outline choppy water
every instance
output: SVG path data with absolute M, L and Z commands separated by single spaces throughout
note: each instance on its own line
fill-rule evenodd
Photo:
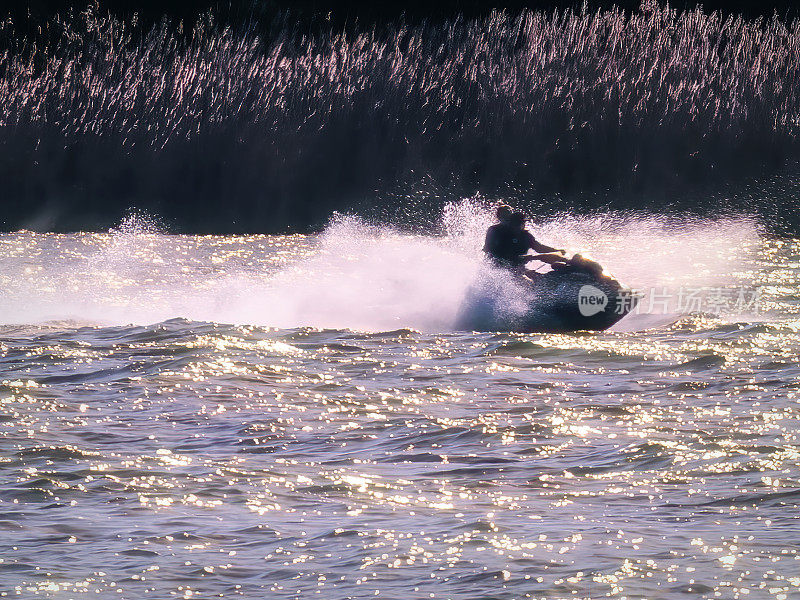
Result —
M 688 286 L 758 289 L 759 310 L 630 315 L 616 331 L 601 334 L 527 335 L 452 332 L 448 326 L 478 264 L 476 246 L 487 217 L 476 208 L 461 204 L 444 217 L 442 237 L 410 236 L 343 219 L 317 237 L 202 238 L 166 236 L 128 228 L 110 234 L 61 236 L 23 233 L 0 235 L 0 592 L 12 597 L 95 598 L 243 597 L 248 598 L 669 598 L 673 597 L 792 598 L 800 594 L 798 387 L 800 241 L 765 239 L 747 220 L 672 225 L 658 219 L 565 220 L 540 224 L 543 240 L 587 248 L 629 283 L 655 294 L 676 294 Z

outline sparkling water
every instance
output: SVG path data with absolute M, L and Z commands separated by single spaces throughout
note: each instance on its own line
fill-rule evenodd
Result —
M 609 214 L 536 223 L 533 230 L 543 242 L 586 252 L 644 295 L 640 309 L 609 332 L 554 335 L 456 332 L 452 327 L 462 297 L 481 269 L 480 245 L 490 215 L 474 203 L 460 203 L 446 209 L 438 236 L 413 235 L 342 217 L 317 236 L 196 237 L 167 235 L 134 220 L 107 234 L 50 235 L 21 232 L 0 237 L 0 595 L 27 598 L 437 598 L 641 598 L 698 597 L 787 599 L 800 595 L 799 458 L 797 411 L 800 241 L 765 237 L 748 219 L 692 222 Z M 758 293 L 758 302 L 677 309 L 677 299 L 692 290 Z

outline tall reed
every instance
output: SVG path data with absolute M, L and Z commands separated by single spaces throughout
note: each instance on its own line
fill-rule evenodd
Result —
M 800 125 L 800 24 L 678 10 L 646 1 L 639 11 L 493 13 L 485 18 L 412 26 L 402 22 L 380 27 L 300 31 L 286 15 L 274 22 L 224 28 L 206 14 L 191 27 L 165 20 L 151 28 L 113 18 L 94 7 L 40 24 L 0 23 L 0 174 L 4 182 L 0 217 L 7 228 L 27 225 L 68 228 L 105 225 L 131 204 L 154 210 L 182 227 L 195 230 L 274 230 L 317 223 L 331 213 L 392 190 L 420 185 L 453 194 L 484 192 L 552 195 L 612 190 L 623 203 L 635 204 L 648 190 L 681 188 L 775 165 L 797 154 Z

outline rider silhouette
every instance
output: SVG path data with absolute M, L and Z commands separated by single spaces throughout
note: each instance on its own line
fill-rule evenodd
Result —
M 496 215 L 499 222 L 488 228 L 483 250 L 495 266 L 523 274 L 529 274 L 534 273 L 524 268 L 527 263 L 533 260 L 538 260 L 555 266 L 569 264 L 568 260 L 563 257 L 565 251 L 542 244 L 525 228 L 526 221 L 524 215 L 520 212 L 512 212 L 507 205 L 501 205 L 497 208 Z M 528 255 L 528 250 L 532 250 L 538 254 Z

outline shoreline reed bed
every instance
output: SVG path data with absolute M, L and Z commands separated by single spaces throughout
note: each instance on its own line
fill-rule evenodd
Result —
M 485 18 L 410 25 L 401 21 L 381 26 L 301 30 L 286 13 L 270 21 L 224 26 L 205 13 L 193 25 L 165 20 L 151 27 L 105 15 L 96 5 L 37 25 L 0 23 L 0 170 L 7 200 L 0 207 L 0 222 L 5 230 L 23 226 L 62 229 L 105 227 L 131 206 L 155 212 L 185 231 L 279 231 L 317 226 L 335 210 L 404 201 L 410 190 L 419 190 L 417 201 L 424 205 L 471 193 L 574 200 L 575 209 L 593 209 L 597 198 L 613 197 L 618 208 L 663 203 L 665 195 L 779 168 L 797 155 L 800 126 L 800 20 L 788 24 L 777 18 L 752 20 L 646 2 L 633 14 L 620 10 L 493 13 Z

